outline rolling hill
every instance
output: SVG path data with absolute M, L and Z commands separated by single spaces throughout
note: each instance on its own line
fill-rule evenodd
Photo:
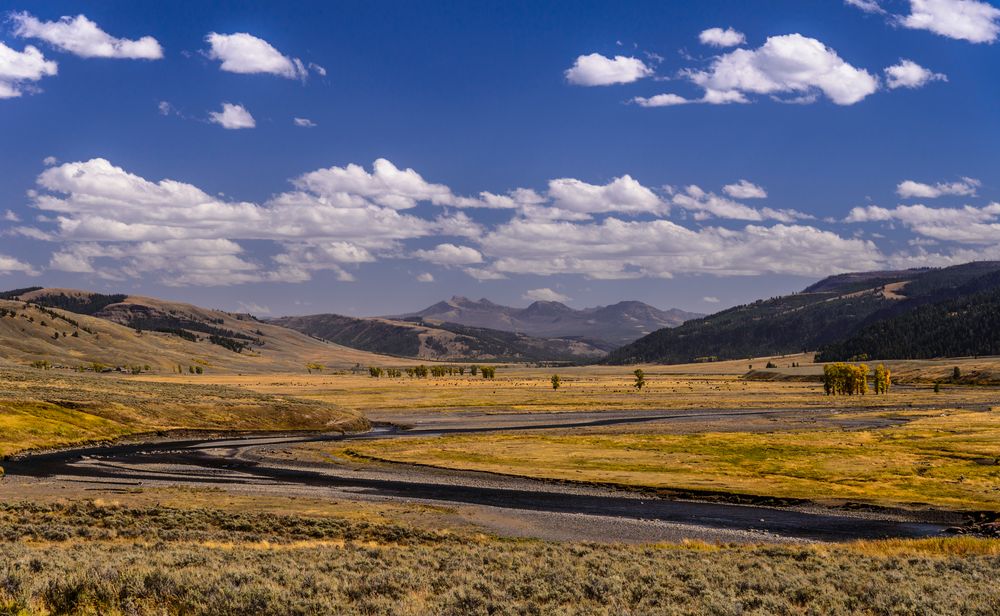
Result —
M 419 319 L 428 324 L 451 323 L 472 327 L 514 332 L 541 338 L 567 338 L 591 341 L 602 341 L 614 347 L 631 342 L 649 333 L 665 327 L 675 327 L 688 320 L 703 316 L 675 309 L 663 311 L 639 301 L 624 301 L 612 305 L 578 310 L 555 301 L 537 301 L 525 308 L 515 308 L 496 304 L 486 299 L 474 300 L 457 296 L 417 312 L 388 318 L 401 319 Z
M 1000 262 L 976 262 L 946 268 L 846 274 L 827 278 L 795 294 L 754 302 L 686 323 L 675 329 L 663 329 L 613 351 L 607 361 L 616 364 L 647 362 L 671 363 L 774 355 L 819 350 L 818 360 L 842 360 L 858 357 L 907 359 L 955 355 L 986 354 L 999 345 L 1000 329 L 992 328 L 993 316 L 1000 308 Z
M 24 365 L 44 360 L 56 366 L 77 367 L 97 362 L 109 366 L 150 366 L 152 370 L 170 372 L 178 367 L 199 366 L 210 372 L 301 372 L 307 363 L 319 363 L 332 368 L 346 368 L 358 364 L 401 365 L 409 362 L 325 342 L 286 328 L 260 321 L 249 315 L 205 309 L 193 305 L 137 296 L 109 295 L 69 289 L 31 288 L 0 293 L 0 358 L 10 365 Z
M 430 324 L 418 319 L 407 321 L 382 318 L 356 318 L 332 314 L 276 318 L 271 323 L 346 346 L 378 353 L 433 360 L 570 361 L 574 362 L 599 360 L 605 356 L 609 346 L 578 340 L 551 338 L 537 338 L 513 332 L 465 326 L 449 323 Z

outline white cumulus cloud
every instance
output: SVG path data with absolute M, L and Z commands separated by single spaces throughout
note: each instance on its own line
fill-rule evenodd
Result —
M 413 208 L 420 202 L 429 202 L 437 205 L 463 207 L 477 204 L 476 200 L 454 195 L 448 186 L 428 182 L 412 168 L 400 169 L 388 160 L 380 158 L 376 160 L 370 173 L 361 166 L 356 164 L 317 170 L 300 176 L 294 182 L 297 187 L 307 189 L 342 206 L 361 207 L 370 202 L 397 210 Z
M 800 34 L 769 37 L 764 45 L 755 50 L 739 49 L 718 57 L 707 71 L 690 71 L 689 78 L 708 92 L 731 92 L 778 95 L 782 94 L 805 95 L 821 93 L 838 105 L 850 105 L 858 102 L 877 90 L 878 80 L 865 70 L 849 65 L 833 50 L 817 40 Z
M 958 181 L 947 183 L 940 182 L 933 185 L 910 180 L 906 180 L 898 184 L 896 191 L 901 198 L 938 198 L 944 196 L 974 196 L 981 183 L 978 179 L 965 177 Z
M 969 206 L 950 208 L 932 208 L 921 204 L 909 205 L 901 205 L 891 209 L 875 206 L 859 207 L 851 210 L 845 222 L 898 222 L 925 238 L 968 244 L 995 244 L 1000 241 L 1000 203 L 992 203 L 980 208 Z M 966 260 L 980 260 L 984 257 L 979 257 Z
M 523 299 L 531 301 L 558 302 L 568 302 L 571 298 L 563 294 L 548 288 L 540 288 L 526 291 L 522 296 Z
M 457 232 L 471 223 L 447 216 L 435 221 L 400 214 L 359 195 L 349 195 L 339 201 L 301 186 L 299 190 L 279 194 L 263 204 L 229 201 L 208 194 L 193 185 L 168 179 L 154 182 L 128 172 L 101 158 L 49 167 L 38 176 L 39 190 L 32 192 L 32 205 L 47 214 L 39 219 L 39 227 L 18 227 L 14 231 L 29 237 L 68 244 L 54 259 L 54 264 L 75 271 L 95 270 L 99 274 L 122 278 L 158 274 L 166 284 L 235 284 L 258 281 L 307 281 L 314 271 L 329 270 L 342 280 L 353 279 L 345 267 L 374 261 L 381 255 L 403 255 L 399 241 L 432 235 L 440 228 L 453 227 Z M 268 265 L 245 254 L 240 240 L 261 240 L 273 242 L 277 253 Z M 184 256 L 172 260 L 171 253 Z
M 744 179 L 742 179 L 733 184 L 728 184 L 723 187 L 723 191 L 731 197 L 739 199 L 767 198 L 767 193 L 764 188 Z
M 753 221 L 776 220 L 782 222 L 792 222 L 796 220 L 810 218 L 810 216 L 791 209 L 779 209 L 767 208 L 757 209 L 710 192 L 705 191 L 696 185 L 689 185 L 682 191 L 675 194 L 672 200 L 673 204 L 695 213 L 693 217 L 697 220 L 705 220 L 712 217 L 727 219 Z
M 643 107 L 661 107 L 681 105 L 698 101 L 693 101 L 676 94 L 670 93 L 665 93 L 647 97 L 635 97 L 631 101 Z
M 950 38 L 977 43 L 994 43 L 1000 34 L 1000 9 L 987 2 L 978 0 L 910 0 L 910 14 L 896 18 L 897 23 L 907 28 L 925 30 Z
M 55 76 L 58 71 L 57 63 L 46 59 L 42 53 L 36 47 L 29 45 L 20 52 L 0 42 L 0 99 L 19 97 L 26 92 L 35 89 L 31 84 L 47 76 Z
M 20 37 L 40 39 L 59 49 L 84 58 L 104 58 L 156 60 L 163 58 L 163 51 L 158 41 L 151 36 L 144 36 L 135 40 L 114 37 L 105 32 L 95 23 L 82 14 L 75 17 L 65 16 L 54 22 L 43 22 L 26 12 L 13 13 L 10 18 L 14 26 L 14 34 Z
M 638 58 L 617 55 L 612 59 L 597 53 L 582 55 L 577 58 L 573 66 L 565 71 L 565 76 L 568 82 L 575 85 L 588 86 L 600 86 L 630 83 L 653 74 L 653 70 Z
M 18 272 L 31 275 L 39 273 L 29 264 L 13 257 L 1 254 L 0 255 L 0 275 L 14 272 Z
M 210 121 L 219 125 L 226 129 L 241 129 L 254 128 L 256 124 L 255 120 L 248 110 L 239 104 L 223 103 L 221 112 L 209 112 Z
M 498 275 L 530 274 L 535 275 L 575 274 L 595 279 L 669 278 L 676 274 L 751 275 L 774 273 L 810 276 L 878 268 L 884 258 L 874 243 L 866 240 L 841 237 L 834 233 L 803 225 L 748 225 L 740 229 L 714 227 L 692 230 L 667 220 L 633 221 L 608 218 L 600 222 L 537 221 L 517 219 L 497 227 L 483 238 L 481 243 L 484 256 L 494 259 L 486 270 Z
M 777 101 L 792 103 L 811 103 L 823 95 L 837 105 L 853 105 L 878 90 L 878 79 L 866 70 L 847 63 L 835 51 L 816 39 L 795 33 L 771 37 L 758 49 L 737 49 L 716 57 L 706 70 L 686 69 L 681 74 L 705 91 L 700 98 L 688 99 L 675 94 L 662 94 L 648 98 L 638 97 L 632 101 L 644 107 L 674 106 L 688 103 L 729 104 L 751 102 L 747 95 L 756 94 L 769 95 Z
M 316 127 L 318 124 L 307 118 L 293 117 L 293 123 L 295 126 L 309 128 Z
M 731 47 L 741 45 L 745 43 L 746 39 L 744 34 L 730 27 L 725 29 L 715 27 L 702 31 L 699 35 L 699 41 L 703 44 L 716 47 Z
M 416 280 L 422 283 L 430 283 L 435 281 L 434 277 L 430 272 L 425 272 L 417 275 Z
M 571 178 L 554 179 L 549 182 L 548 196 L 553 200 L 555 208 L 586 215 L 605 212 L 644 213 L 664 213 L 668 208 L 667 204 L 651 190 L 628 175 L 623 175 L 603 185 L 595 185 Z
M 301 60 L 284 55 L 266 41 L 247 33 L 221 34 L 213 32 L 205 36 L 210 48 L 207 54 L 209 58 L 221 61 L 220 67 L 223 71 L 245 74 L 271 74 L 293 79 L 305 79 L 307 72 Z
M 891 89 L 903 87 L 914 89 L 919 88 L 932 81 L 947 81 L 947 76 L 941 73 L 936 73 L 908 59 L 902 59 L 899 64 L 888 67 L 884 70 L 886 77 L 886 85 Z
M 476 249 L 466 246 L 459 246 L 454 244 L 446 243 L 441 244 L 430 250 L 418 250 L 414 252 L 414 256 L 423 260 L 442 265 L 472 265 L 481 263 L 484 260 L 482 254 Z

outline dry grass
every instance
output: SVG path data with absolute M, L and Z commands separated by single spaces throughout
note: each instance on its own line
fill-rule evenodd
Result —
M 994 614 L 1000 605 L 1000 590 L 993 582 L 999 563 L 997 541 L 958 539 L 796 546 L 727 546 L 700 544 L 641 546 L 610 546 L 498 540 L 487 537 L 418 531 L 404 525 L 359 523 L 332 518 L 233 512 L 214 509 L 132 508 L 84 503 L 50 506 L 26 504 L 0 507 L 0 614 L 397 614 L 406 615 L 551 614 L 812 614 L 839 615 Z
M 338 430 L 364 427 L 367 423 L 355 414 L 330 403 L 259 393 L 215 385 L 150 383 L 98 375 L 72 375 L 43 370 L 0 370 L 0 458 L 25 449 L 61 446 L 119 437 L 129 434 L 185 429 L 230 431 L 285 430 Z
M 321 451 L 333 455 L 360 455 L 387 460 L 536 477 L 625 485 L 637 487 L 686 489 L 818 500 L 848 500 L 890 505 L 916 504 L 963 510 L 979 509 L 1000 511 L 1000 412 L 937 411 L 894 414 L 912 420 L 902 425 L 869 429 L 846 430 L 838 427 L 744 432 L 739 431 L 674 433 L 604 431 L 449 436 L 302 446 L 305 452 Z
M 38 360 L 47 360 L 53 364 L 71 368 L 96 362 L 108 365 L 149 365 L 158 374 L 170 374 L 179 366 L 200 365 L 209 373 L 243 373 L 306 372 L 306 363 L 317 362 L 329 367 L 343 369 L 354 365 L 393 361 L 412 363 L 321 341 L 295 331 L 223 312 L 206 310 L 189 305 L 145 298 L 133 298 L 151 307 L 193 317 L 218 327 L 260 339 L 264 346 L 255 346 L 240 354 L 206 341 L 194 343 L 170 334 L 145 331 L 141 333 L 111 321 L 56 309 L 43 311 L 19 301 L 0 300 L 0 308 L 16 311 L 18 317 L 0 317 L 0 356 L 12 365 L 27 366 Z
M 832 398 L 824 396 L 819 382 L 743 380 L 740 374 L 710 372 L 707 366 L 720 367 L 724 371 L 734 369 L 727 363 L 685 366 L 642 366 L 647 376 L 647 387 L 639 393 L 633 386 L 632 367 L 595 366 L 552 369 L 529 368 L 522 366 L 500 366 L 495 381 L 467 376 L 415 379 L 406 377 L 373 379 L 366 374 L 262 375 L 243 376 L 229 375 L 137 377 L 160 382 L 206 382 L 242 387 L 256 392 L 294 396 L 335 403 L 376 420 L 405 421 L 406 415 L 430 412 L 539 412 L 670 409 L 808 408 L 866 407 L 875 408 L 933 404 L 944 407 L 969 403 L 996 403 L 995 391 L 989 388 L 946 388 L 934 395 L 930 386 L 896 387 L 889 396 L 844 397 Z M 560 375 L 563 384 L 559 390 L 552 390 L 550 379 L 555 372 Z M 749 364 L 741 362 L 744 373 Z

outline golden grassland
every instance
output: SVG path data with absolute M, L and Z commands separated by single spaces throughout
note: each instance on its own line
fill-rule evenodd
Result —
M 368 458 L 554 479 L 615 484 L 633 487 L 709 491 L 802 499 L 864 502 L 882 505 L 921 505 L 960 510 L 1000 510 L 1000 412 L 952 411 L 893 412 L 892 418 L 908 420 L 897 425 L 858 429 L 838 427 L 683 433 L 656 432 L 650 423 L 643 432 L 626 433 L 595 428 L 586 431 L 431 437 L 302 446 L 301 451 Z M 852 412 L 851 421 L 862 420 Z
M 105 375 L 79 375 L 52 371 L 0 369 L 0 458 L 22 450 L 68 445 L 115 438 L 133 434 L 185 429 L 231 431 L 298 430 L 338 430 L 364 427 L 367 422 L 355 414 L 329 403 L 286 396 L 257 393 L 219 385 L 154 383 L 123 379 Z
M 366 372 L 339 374 L 205 375 L 199 378 L 186 375 L 140 375 L 137 379 L 174 383 L 212 383 L 245 388 L 256 392 L 292 396 L 333 403 L 376 420 L 403 420 L 411 413 L 471 411 L 490 412 L 546 412 L 620 410 L 867 407 L 875 408 L 933 404 L 944 407 L 962 403 L 990 404 L 997 401 L 996 390 L 984 387 L 952 387 L 946 383 L 939 394 L 933 394 L 930 383 L 896 387 L 889 396 L 826 397 L 818 381 L 784 380 L 752 380 L 741 378 L 751 366 L 764 368 L 769 358 L 679 366 L 642 365 L 648 384 L 640 393 L 633 387 L 635 367 L 597 366 L 562 368 L 536 368 L 514 365 L 500 365 L 493 381 L 469 375 L 421 379 L 407 377 L 372 379 Z M 811 362 L 812 354 L 773 359 L 781 368 L 773 372 L 779 377 L 810 378 L 823 369 L 811 364 L 792 369 L 791 364 Z M 562 387 L 554 392 L 550 380 L 554 373 L 562 378 Z

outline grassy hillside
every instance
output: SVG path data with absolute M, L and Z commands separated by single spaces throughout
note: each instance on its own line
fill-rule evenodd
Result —
M 433 360 L 586 361 L 602 358 L 606 351 L 588 342 L 575 340 L 536 338 L 512 332 L 465 326 L 450 323 L 428 324 L 419 320 L 407 321 L 378 318 L 355 318 L 331 314 L 276 318 L 272 323 L 349 347 L 379 353 Z
M 918 328 L 928 325 L 901 315 L 910 314 L 925 306 L 954 301 L 1000 287 L 1000 262 L 978 262 L 943 269 L 864 273 L 831 277 L 799 293 L 735 307 L 672 329 L 663 329 L 609 354 L 609 363 L 620 364 L 647 362 L 681 363 L 703 359 L 734 359 L 743 357 L 786 354 L 828 348 L 832 351 L 821 355 L 823 359 L 839 359 L 870 350 L 869 357 L 919 358 L 939 356 L 942 351 L 965 355 L 964 349 L 991 347 L 989 343 L 972 346 L 967 335 L 951 346 L 931 345 L 931 339 L 915 338 L 909 347 L 900 347 L 889 354 L 888 346 L 868 338 L 880 331 L 876 324 L 891 319 L 900 319 L 892 335 L 912 338 Z M 948 323 L 950 311 L 924 309 L 919 318 L 933 320 L 934 339 L 960 333 Z M 978 331 L 987 331 L 990 322 L 984 315 Z M 857 340 L 843 348 L 836 346 L 856 336 Z M 983 303 L 982 314 L 990 312 Z
M 13 365 L 26 365 L 39 361 L 70 368 L 89 366 L 94 362 L 110 366 L 149 366 L 149 370 L 162 373 L 199 365 L 205 372 L 230 372 L 251 373 L 305 371 L 305 363 L 319 363 L 332 368 L 385 363 L 386 357 L 318 340 L 289 329 L 258 321 L 250 315 L 203 309 L 192 305 L 140 297 L 104 296 L 71 290 L 43 289 L 19 295 L 19 299 L 0 299 L 0 357 Z M 82 313 L 72 312 L 63 308 L 71 308 Z M 106 304 L 107 297 L 116 301 Z
M 25 449 L 59 446 L 121 437 L 131 434 L 181 429 L 232 431 L 299 430 L 339 430 L 364 428 L 368 423 L 358 415 L 330 403 L 279 395 L 262 394 L 216 385 L 153 383 L 93 374 L 83 375 L 58 374 L 53 371 L 0 369 L 0 458 Z

